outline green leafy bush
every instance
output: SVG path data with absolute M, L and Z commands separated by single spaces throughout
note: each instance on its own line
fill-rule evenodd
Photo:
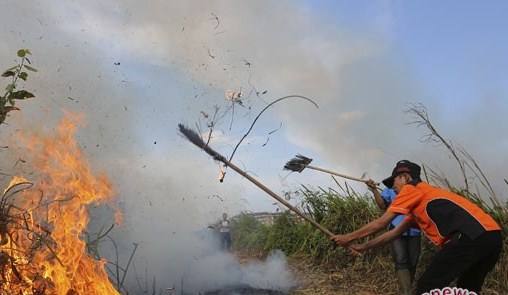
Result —
M 19 110 L 19 108 L 15 106 L 17 100 L 23 100 L 35 97 L 35 95 L 28 91 L 24 90 L 17 90 L 19 79 L 26 81 L 28 77 L 28 71 L 37 72 L 37 69 L 29 65 L 31 62 L 28 56 L 32 53 L 27 49 L 19 49 L 16 55 L 20 58 L 20 62 L 16 65 L 4 71 L 1 77 L 7 78 L 11 80 L 5 88 L 5 92 L 3 96 L 0 96 L 0 124 L 2 124 L 6 119 L 8 113 L 15 110 Z

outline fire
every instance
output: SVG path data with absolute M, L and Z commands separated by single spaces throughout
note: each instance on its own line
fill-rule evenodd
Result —
M 96 294 L 119 294 L 109 280 L 105 268 L 106 260 L 97 260 L 87 253 L 84 235 L 90 218 L 88 212 L 90 206 L 109 202 L 114 195 L 110 182 L 105 174 L 94 176 L 85 156 L 73 138 L 76 128 L 75 122 L 66 117 L 59 126 L 56 136 L 46 137 L 39 134 L 24 137 L 24 142 L 31 157 L 30 161 L 36 170 L 37 182 L 33 184 L 21 178 L 14 178 L 0 199 L 0 294 L 47 295 Z

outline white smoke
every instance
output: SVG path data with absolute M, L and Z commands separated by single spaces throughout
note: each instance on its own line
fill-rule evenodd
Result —
M 167 289 L 173 290 L 178 294 L 196 294 L 233 288 L 245 288 L 271 290 L 283 292 L 288 292 L 297 285 L 288 267 L 286 259 L 282 251 L 274 251 L 264 260 L 251 259 L 241 263 L 232 253 L 223 251 L 220 246 L 218 234 L 214 230 L 205 229 L 198 231 L 184 231 L 180 233 L 171 233 L 171 240 L 163 237 L 157 240 L 155 244 L 140 243 L 141 256 L 134 258 L 134 267 L 130 269 L 125 285 L 127 289 L 140 294 L 146 292 L 160 292 Z M 113 249 L 104 245 L 102 253 L 110 257 L 114 257 Z M 128 253 L 128 249 L 121 249 L 124 256 Z
M 189 291 L 195 295 L 200 291 L 206 291 L 221 290 L 230 287 L 247 286 L 254 289 L 274 290 L 287 292 L 297 285 L 291 273 L 287 268 L 287 263 L 284 254 L 280 251 L 275 251 L 268 256 L 265 261 L 252 260 L 244 264 L 240 264 L 234 256 L 229 253 L 216 253 L 197 260 L 193 263 L 184 275 L 186 283 L 183 287 L 184 291 Z

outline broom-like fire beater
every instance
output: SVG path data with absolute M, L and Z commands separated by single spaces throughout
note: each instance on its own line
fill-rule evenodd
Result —
M 333 175 L 359 182 L 367 183 L 367 180 L 355 177 L 342 174 L 328 170 L 322 168 L 309 165 L 313 159 L 304 156 L 299 154 L 285 164 L 284 169 L 292 171 L 301 173 L 305 168 L 307 168 L 327 173 Z M 375 183 L 375 185 L 379 185 L 379 183 Z
M 193 130 L 186 127 L 182 124 L 178 124 L 179 131 L 192 143 L 202 149 L 208 154 L 215 160 L 223 163 L 247 179 L 255 185 L 292 211 L 302 218 L 310 223 L 329 237 L 333 237 L 335 235 L 313 219 L 303 213 L 298 209 L 289 203 L 284 199 L 272 191 L 257 180 L 233 164 L 229 161 L 223 156 L 214 150 L 202 140 L 202 138 Z

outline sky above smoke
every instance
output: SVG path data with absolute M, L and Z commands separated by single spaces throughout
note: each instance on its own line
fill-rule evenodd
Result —
M 2 183 L 7 182 L 12 174 L 30 173 L 30 164 L 17 161 L 16 140 L 20 128 L 53 130 L 66 111 L 83 114 L 87 121 L 75 137 L 90 159 L 94 170 L 108 172 L 117 192 L 118 202 L 125 214 L 125 239 L 144 243 L 145 249 L 159 253 L 164 248 L 152 240 L 155 233 L 168 237 L 189 229 L 201 229 L 227 212 L 232 215 L 241 211 L 273 211 L 277 208 L 270 197 L 232 171 L 228 171 L 224 183 L 218 181 L 218 164 L 178 134 L 177 123 L 183 123 L 204 133 L 216 107 L 220 118 L 215 123 L 210 144 L 227 157 L 261 110 L 270 102 L 287 95 L 302 95 L 317 102 L 319 109 L 304 99 L 289 98 L 278 103 L 264 113 L 236 153 L 232 161 L 278 193 L 298 189 L 300 184 L 326 187 L 335 185 L 330 176 L 307 170 L 297 175 L 281 170 L 284 163 L 299 153 L 314 159 L 314 165 L 358 177 L 365 173 L 378 181 L 389 175 L 395 162 L 403 158 L 426 164 L 461 184 L 457 165 L 441 145 L 420 143 L 427 130 L 408 124 L 412 119 L 405 111 L 413 104 L 421 103 L 427 107 L 430 118 L 442 135 L 468 150 L 483 169 L 502 200 L 507 187 L 503 181 L 508 163 L 507 114 L 508 38 L 503 30 L 508 26 L 504 13 L 507 4 L 499 0 L 487 5 L 464 1 L 460 3 L 383 1 L 56 1 L 3 0 L 0 11 L 0 63 L 5 69 L 15 64 L 15 52 L 21 48 L 31 49 L 33 64 L 40 72 L 30 74 L 26 87 L 38 97 L 18 104 L 22 110 L 8 118 L 8 124 L 0 128 L 0 149 Z M 243 106 L 229 102 L 224 93 L 229 90 L 242 91 Z

